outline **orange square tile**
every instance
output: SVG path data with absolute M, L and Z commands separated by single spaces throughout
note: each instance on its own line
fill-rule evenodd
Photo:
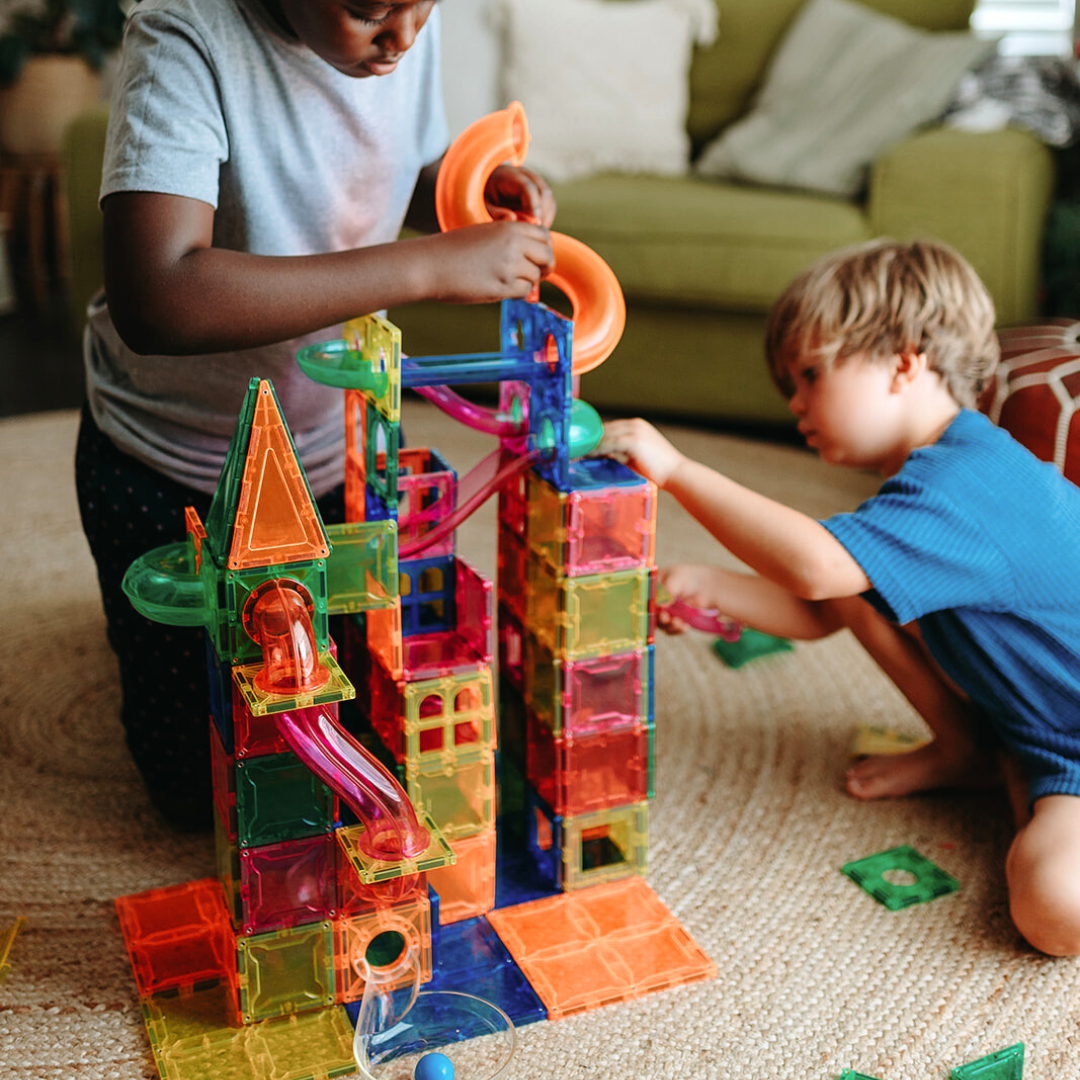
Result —
M 598 944 L 572 951 L 537 957 L 527 965 L 518 963 L 548 1010 L 549 1019 L 555 1019 L 624 1000 L 633 995 L 626 991 L 632 984 L 632 973 L 613 950 L 605 950 Z

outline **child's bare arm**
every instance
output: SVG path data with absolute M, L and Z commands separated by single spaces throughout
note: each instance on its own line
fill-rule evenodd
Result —
M 813 640 L 829 635 L 842 627 L 833 605 L 803 599 L 761 576 L 710 565 L 686 565 L 665 568 L 660 573 L 660 580 L 672 594 L 697 607 L 715 608 L 723 615 L 743 624 L 772 635 L 803 640 Z
M 141 353 L 188 354 L 237 350 L 285 340 L 372 311 L 425 299 L 468 303 L 526 296 L 554 262 L 546 228 L 521 222 L 496 222 L 409 240 L 343 252 L 293 257 L 261 256 L 212 247 L 214 210 L 209 204 L 184 197 L 141 192 L 111 194 L 103 201 L 106 293 L 115 325 L 130 348 Z
M 857 595 L 871 586 L 863 570 L 840 543 L 817 520 L 738 484 L 712 469 L 686 457 L 648 423 L 640 419 L 609 422 L 596 453 L 616 456 L 669 492 L 734 555 L 764 577 L 805 601 Z

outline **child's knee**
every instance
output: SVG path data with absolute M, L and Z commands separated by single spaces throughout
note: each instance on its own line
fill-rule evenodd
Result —
M 1074 880 L 1072 889 L 1053 887 L 1010 890 L 1010 907 L 1014 924 L 1026 940 L 1035 948 L 1048 955 L 1062 957 L 1080 955 L 1080 899 L 1076 895 L 1078 882 Z
M 1080 825 L 1080 814 L 1057 815 L 1050 828 L 1037 829 L 1039 815 L 1037 812 L 1031 823 L 1019 833 L 1009 853 L 1006 865 L 1012 918 L 1018 930 L 1032 946 L 1049 955 L 1068 956 L 1080 955 L 1080 832 L 1066 836 L 1062 833 L 1071 817 Z M 1053 798 L 1072 799 L 1068 795 Z

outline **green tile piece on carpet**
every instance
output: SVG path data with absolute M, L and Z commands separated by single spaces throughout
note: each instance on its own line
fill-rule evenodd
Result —
M 1024 1055 L 1024 1043 L 1019 1043 L 953 1069 L 950 1074 L 951 1080 L 1022 1080 Z
M 840 1075 L 839 1080 L 879 1080 L 879 1078 L 873 1077 L 850 1069 L 846 1069 Z
M 753 660 L 770 655 L 793 651 L 793 644 L 786 639 L 767 634 L 744 626 L 737 641 L 728 641 L 723 638 L 717 638 L 712 645 L 712 649 L 721 660 L 730 667 L 736 669 Z
M 846 864 L 840 870 L 887 908 L 894 911 L 957 891 L 960 886 L 954 878 L 910 846 L 903 845 Z

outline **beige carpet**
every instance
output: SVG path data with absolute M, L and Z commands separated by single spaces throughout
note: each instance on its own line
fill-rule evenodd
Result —
M 523 1027 L 511 1076 L 523 1080 L 697 1080 L 834 1080 L 846 1067 L 883 1080 L 947 1080 L 949 1069 L 1019 1041 L 1027 1044 L 1026 1080 L 1080 1077 L 1080 962 L 1048 960 L 1027 950 L 1010 925 L 1001 869 L 1010 831 L 1004 807 L 993 795 L 918 798 L 864 806 L 845 796 L 837 785 L 853 730 L 864 722 L 918 733 L 920 723 L 847 636 L 797 647 L 796 652 L 732 672 L 715 659 L 703 634 L 658 642 L 656 799 L 653 804 L 649 882 L 719 966 L 718 979 L 564 1020 Z M 149 1080 L 156 1075 L 112 904 L 114 896 L 214 874 L 212 840 L 174 836 L 157 822 L 122 742 L 114 664 L 105 641 L 92 564 L 78 525 L 71 470 L 77 416 L 66 411 L 0 422 L 0 610 L 0 931 L 20 915 L 29 921 L 11 952 L 12 973 L 0 987 L 0 1079 Z M 817 516 L 853 505 L 875 487 L 872 478 L 830 469 L 798 450 L 673 429 L 683 449 Z M 838 871 L 843 863 L 900 844 L 912 844 L 961 881 L 959 893 L 895 913 L 879 905 Z M 436 445 L 461 470 L 480 458 L 491 445 L 421 404 L 408 403 L 405 420 L 412 445 Z M 664 501 L 658 547 L 660 561 L 714 559 L 711 540 L 670 501 Z M 490 514 L 462 529 L 459 550 L 490 574 L 495 537 Z

